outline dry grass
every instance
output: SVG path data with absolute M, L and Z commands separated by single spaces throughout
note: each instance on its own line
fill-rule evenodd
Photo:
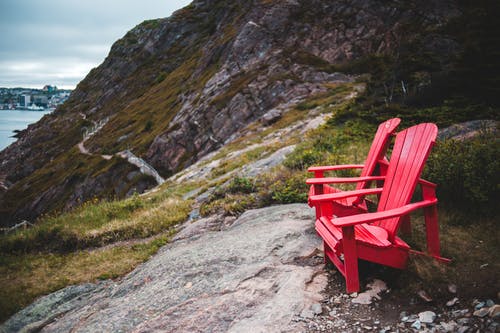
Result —
M 108 202 L 88 202 L 71 212 L 52 217 L 47 217 L 41 220 L 35 227 L 12 234 L 0 237 L 0 248 L 4 253 L 49 251 L 66 252 L 89 247 L 102 246 L 113 242 L 136 238 L 143 238 L 163 232 L 186 219 L 189 213 L 191 202 L 182 200 L 167 193 L 159 193 L 153 196 L 147 197 L 134 196 L 125 200 Z
M 452 259 L 451 264 L 443 264 L 429 258 L 420 256 L 412 256 L 408 270 L 404 271 L 398 282 L 403 289 L 413 292 L 424 289 L 439 297 L 447 288 L 448 283 L 457 285 L 461 297 L 494 297 L 500 288 L 498 273 L 500 269 L 500 261 L 498 257 L 500 236 L 494 220 L 477 217 L 470 220 L 468 224 L 462 225 L 457 224 L 457 220 L 462 220 L 465 216 L 460 216 L 453 212 L 441 209 L 439 213 L 440 225 L 440 239 L 442 256 Z M 425 251 L 426 246 L 424 222 L 422 216 L 418 216 L 412 221 L 413 233 L 409 243 L 415 248 Z
M 1 255 L 0 260 L 0 312 L 0 321 L 7 319 L 11 314 L 32 302 L 37 297 L 55 291 L 69 285 L 87 282 L 93 282 L 99 279 L 114 278 L 122 275 L 130 271 L 153 255 L 168 240 L 165 236 L 147 243 L 130 246 L 121 246 L 99 251 L 80 251 L 68 254 L 54 254 L 50 253 L 17 255 Z

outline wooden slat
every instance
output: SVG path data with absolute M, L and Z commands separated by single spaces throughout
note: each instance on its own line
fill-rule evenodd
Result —
M 404 131 L 406 134 L 403 141 L 398 133 L 397 141 L 398 145 L 393 153 L 384 186 L 379 206 L 377 211 L 382 211 L 403 206 L 409 203 L 414 192 L 425 163 L 437 134 L 437 127 L 433 124 L 421 124 Z M 401 222 L 401 218 L 393 218 L 378 222 L 376 225 L 383 227 L 389 232 L 389 239 L 393 240 L 396 235 L 397 230 Z M 402 140 L 401 147 L 398 143 Z

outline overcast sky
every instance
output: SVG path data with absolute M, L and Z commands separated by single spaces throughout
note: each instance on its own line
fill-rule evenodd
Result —
M 0 87 L 25 87 L 42 88 L 45 84 L 55 85 L 61 88 L 73 88 L 94 67 L 98 66 L 105 58 L 114 42 L 125 35 L 127 31 L 146 19 L 169 17 L 172 12 L 189 4 L 192 0 L 0 0 Z

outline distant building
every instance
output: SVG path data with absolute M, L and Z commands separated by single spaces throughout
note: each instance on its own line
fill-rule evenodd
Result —
M 44 95 L 35 95 L 33 101 L 34 104 L 38 106 L 47 107 L 48 105 L 48 97 Z
M 22 94 L 23 95 L 19 95 L 19 103 L 20 107 L 28 107 L 31 103 L 31 99 L 30 95 Z
M 56 86 L 46 85 L 43 87 L 43 91 L 51 93 L 57 91 L 57 87 Z

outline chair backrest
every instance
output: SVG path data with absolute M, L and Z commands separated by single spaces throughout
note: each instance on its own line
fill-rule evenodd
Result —
M 409 128 L 398 133 L 395 141 L 377 211 L 383 211 L 403 206 L 409 203 L 411 199 L 426 161 L 435 142 L 438 130 L 437 125 L 430 123 L 424 123 Z M 380 221 L 373 224 L 385 228 L 388 232 L 390 241 L 394 240 L 402 218 L 400 217 Z
M 365 162 L 364 167 L 361 172 L 360 176 L 369 176 L 373 175 L 378 162 L 383 159 L 385 155 L 390 142 L 390 138 L 401 121 L 399 118 L 392 118 L 380 124 L 376 133 L 370 149 Z M 356 188 L 357 189 L 362 189 L 366 186 L 365 182 L 358 182 Z

